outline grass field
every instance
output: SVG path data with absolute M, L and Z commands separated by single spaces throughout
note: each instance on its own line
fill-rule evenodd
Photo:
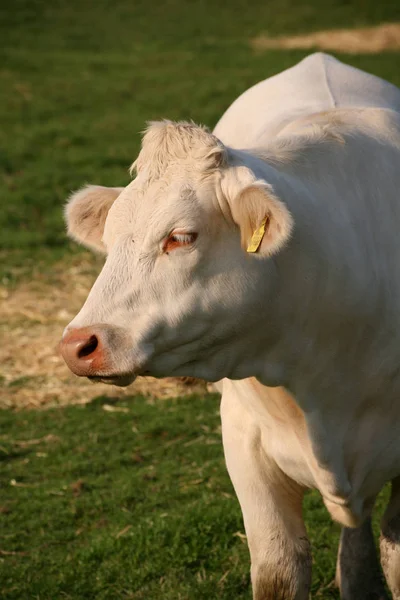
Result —
M 116 393 L 74 382 L 53 352 L 62 329 L 79 305 L 102 261 L 69 243 L 64 233 L 62 205 L 69 192 L 88 182 L 121 186 L 129 181 L 128 168 L 136 156 L 145 122 L 156 118 L 191 119 L 213 126 L 233 99 L 252 84 L 296 63 L 309 51 L 255 50 L 251 40 L 261 35 L 291 35 L 333 28 L 370 26 L 400 20 L 399 1 L 337 0 L 298 2 L 294 0 L 247 1 L 175 0 L 80 0 L 3 0 L 0 9 L 0 289 L 0 407 L 34 406 L 95 399 L 87 405 L 28 411 L 0 410 L 1 495 L 0 500 L 0 598 L 20 600 L 103 599 L 184 600 L 250 598 L 248 555 L 239 508 L 224 468 L 218 418 L 218 399 L 212 395 L 166 400 L 145 400 L 135 387 L 116 404 Z M 332 584 L 339 528 L 330 521 L 316 493 L 309 493 L 304 507 L 314 551 L 313 598 L 339 598 Z M 400 52 L 337 56 L 400 85 Z
M 249 578 L 249 561 L 240 510 L 223 463 L 217 395 L 158 401 L 151 401 L 138 397 L 115 403 L 106 397 L 98 398 L 87 406 L 59 408 L 45 411 L 0 412 L 0 456 L 2 460 L 0 517 L 3 525 L 0 554 L 0 597 L 11 600 L 102 599 L 169 600 L 250 599 Z M 331 599 L 339 597 L 332 585 L 339 528 L 328 517 L 317 494 L 311 493 L 306 496 L 305 508 L 314 554 L 313 579 L 313 598 Z

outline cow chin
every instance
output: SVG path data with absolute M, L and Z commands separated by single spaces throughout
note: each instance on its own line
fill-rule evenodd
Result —
M 125 374 L 127 375 L 103 376 L 89 376 L 88 379 L 96 383 L 103 383 L 120 387 L 126 387 L 133 383 L 137 376 L 134 374 Z

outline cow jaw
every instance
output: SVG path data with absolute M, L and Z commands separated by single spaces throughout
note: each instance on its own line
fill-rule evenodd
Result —
M 114 385 L 120 387 L 126 387 L 133 383 L 137 376 L 133 374 L 129 375 L 113 376 L 90 376 L 87 378 L 96 383 L 102 383 L 110 385 Z
M 120 385 L 129 385 L 137 375 L 149 375 L 157 377 L 172 376 L 194 376 L 213 381 L 220 379 L 222 373 L 226 376 L 235 374 L 235 369 L 244 367 L 238 364 L 238 355 L 237 343 L 232 345 L 233 331 L 239 332 L 237 324 L 226 320 L 225 309 L 229 314 L 229 306 L 224 307 L 216 300 L 214 307 L 202 305 L 200 294 L 205 291 L 198 286 L 194 285 L 179 296 L 179 315 L 171 302 L 153 303 L 150 298 L 145 298 L 129 311 L 129 298 L 124 307 L 114 311 L 112 305 L 106 312 L 95 305 L 91 295 L 81 311 L 66 330 L 66 334 L 83 329 L 92 332 L 98 332 L 105 328 L 116 333 L 107 339 L 107 356 L 102 367 L 90 374 L 91 380 Z M 96 284 L 94 291 L 95 298 L 102 280 L 102 275 Z M 117 334 L 123 329 L 126 334 L 122 337 Z M 227 289 L 225 294 L 229 297 L 232 293 Z

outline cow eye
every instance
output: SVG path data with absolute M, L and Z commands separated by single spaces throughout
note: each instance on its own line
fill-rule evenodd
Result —
M 179 247 L 188 246 L 194 243 L 197 238 L 198 233 L 192 232 L 183 232 L 181 233 L 177 232 L 173 232 L 165 241 L 163 247 L 163 252 L 167 253 Z

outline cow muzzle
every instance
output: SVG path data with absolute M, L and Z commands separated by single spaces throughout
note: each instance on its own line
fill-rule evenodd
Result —
M 92 380 L 122 386 L 128 385 L 134 381 L 136 374 L 132 371 L 127 358 L 129 351 L 127 336 L 123 330 L 103 324 L 93 325 L 93 326 L 69 329 L 65 331 L 60 344 L 61 353 L 67 365 L 74 374 L 83 377 L 87 377 Z

